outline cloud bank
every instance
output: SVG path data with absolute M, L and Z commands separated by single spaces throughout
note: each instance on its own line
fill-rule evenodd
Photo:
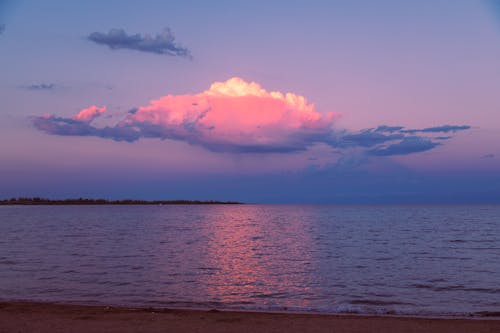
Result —
M 191 56 L 190 51 L 176 42 L 175 37 L 169 28 L 165 28 L 164 31 L 153 36 L 147 34 L 143 35 L 139 34 L 128 35 L 123 29 L 111 29 L 108 33 L 94 32 L 87 36 L 87 39 L 98 44 L 107 45 L 111 50 L 124 49 L 130 49 L 145 52 L 190 58 Z
M 106 111 L 105 107 L 92 106 L 69 118 L 47 115 L 31 118 L 36 128 L 49 134 L 60 135 L 94 136 L 116 140 L 132 142 L 142 138 L 153 138 L 179 140 L 203 147 L 211 151 L 239 153 L 283 153 L 307 150 L 311 146 L 320 143 L 341 149 L 362 149 L 367 155 L 380 156 L 405 155 L 429 150 L 441 145 L 439 134 L 467 130 L 469 126 L 446 125 L 421 129 L 406 129 L 401 126 L 381 126 L 356 132 L 333 128 L 338 114 L 330 113 L 321 113 L 302 96 L 292 93 L 283 93 L 275 91 L 267 91 L 255 82 L 247 82 L 239 78 L 235 77 L 223 82 L 214 82 L 207 91 L 191 95 L 167 95 L 130 111 L 118 122 L 112 126 L 99 127 L 92 123 Z

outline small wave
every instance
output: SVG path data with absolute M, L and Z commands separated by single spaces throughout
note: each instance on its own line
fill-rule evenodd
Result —
M 448 260 L 470 260 L 473 258 L 467 257 L 460 257 L 442 256 L 430 256 L 427 258 L 431 259 Z
M 434 283 L 443 282 L 447 282 L 447 280 L 442 278 L 437 278 L 439 279 L 432 279 L 427 282 Z
M 373 260 L 378 261 L 388 261 L 396 259 L 393 257 L 379 257 L 381 258 L 376 258 Z
M 487 250 L 485 251 L 490 250 L 500 250 L 500 248 L 498 247 L 473 247 L 469 248 L 465 248 L 465 249 L 470 250 Z
M 110 266 L 111 269 L 119 269 L 124 268 L 128 268 L 131 266 L 128 264 L 120 264 L 116 265 Z
M 285 298 L 289 295 L 288 294 L 280 292 L 276 293 L 260 294 L 258 294 L 251 297 L 253 298 L 270 298 L 274 299 L 279 298 Z
M 37 293 L 40 294 L 60 294 L 65 292 L 66 290 L 67 289 L 59 288 L 50 288 L 46 289 L 41 289 L 37 290 Z
M 63 235 L 64 238 L 81 238 L 88 237 L 88 235 L 78 234 L 69 234 L 67 235 Z
M 169 307 L 188 308 L 225 308 L 226 304 L 222 302 L 210 301 L 212 302 L 202 302 L 180 301 L 169 301 L 155 300 L 151 300 L 147 302 L 147 304 L 152 305 L 156 305 Z
M 481 312 L 477 312 L 473 313 L 473 315 L 481 317 L 500 317 L 500 311 L 479 311 Z
M 134 266 L 130 268 L 133 270 L 140 270 L 144 269 L 144 266 Z
M 500 293 L 500 288 L 465 288 L 464 291 L 478 292 L 485 293 Z
M 206 271 L 218 271 L 222 270 L 220 268 L 210 267 L 199 267 L 196 269 Z
M 103 293 L 84 293 L 80 295 L 81 297 L 86 298 L 98 298 L 98 299 L 103 297 L 104 296 L 106 295 Z
M 353 300 L 349 302 L 350 304 L 355 305 L 362 305 L 381 306 L 404 305 L 415 305 L 412 303 L 393 301 L 373 300 L 369 299 L 364 299 L 362 300 Z
M 49 280 L 53 280 L 57 279 L 57 276 L 52 276 L 48 277 L 41 277 L 36 280 L 42 281 Z
M 93 263 L 86 263 L 78 265 L 78 267 L 85 268 L 94 268 L 96 265 Z
M 426 284 L 413 284 L 412 286 L 413 288 L 422 289 L 426 289 L 438 292 L 445 291 L 461 291 L 470 292 L 491 293 L 500 293 L 500 288 L 471 288 L 461 285 L 435 286 Z
M 70 274 L 79 273 L 78 271 L 74 270 L 68 270 L 61 272 L 64 274 Z
M 372 293 L 368 292 L 365 294 L 369 296 L 380 297 L 396 297 L 396 295 L 392 294 L 376 293 Z
M 93 276 L 103 276 L 108 275 L 108 272 L 106 271 L 97 271 L 95 272 L 90 272 L 86 273 L 86 275 Z
M 112 285 L 118 287 L 126 286 L 132 284 L 129 282 L 119 282 L 105 281 L 107 282 L 103 282 L 99 284 Z
M 362 313 L 362 311 L 359 307 L 351 305 L 352 304 L 343 304 L 338 306 L 334 309 L 332 309 L 333 313 L 338 313 L 357 314 Z

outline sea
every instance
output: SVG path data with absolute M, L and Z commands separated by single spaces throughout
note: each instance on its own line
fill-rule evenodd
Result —
M 163 205 L 27 206 L 0 206 L 0 301 L 15 300 L 150 307 L 213 309 L 426 316 L 500 316 L 500 205 Z

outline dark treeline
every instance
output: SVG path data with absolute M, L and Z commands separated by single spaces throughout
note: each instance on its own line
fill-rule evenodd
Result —
M 0 205 L 172 205 L 177 204 L 188 205 L 211 204 L 241 204 L 240 202 L 228 201 L 219 201 L 179 200 L 134 200 L 130 199 L 118 200 L 94 199 L 83 198 L 73 199 L 67 199 L 57 200 L 35 197 L 31 198 L 13 198 L 4 200 L 0 200 Z

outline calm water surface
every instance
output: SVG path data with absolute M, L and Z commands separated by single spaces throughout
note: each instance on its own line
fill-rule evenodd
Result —
M 500 311 L 500 206 L 409 206 L 204 205 L 190 206 L 0 206 L 0 300 L 18 299 L 146 306 L 222 308 L 433 315 L 457 315 Z

